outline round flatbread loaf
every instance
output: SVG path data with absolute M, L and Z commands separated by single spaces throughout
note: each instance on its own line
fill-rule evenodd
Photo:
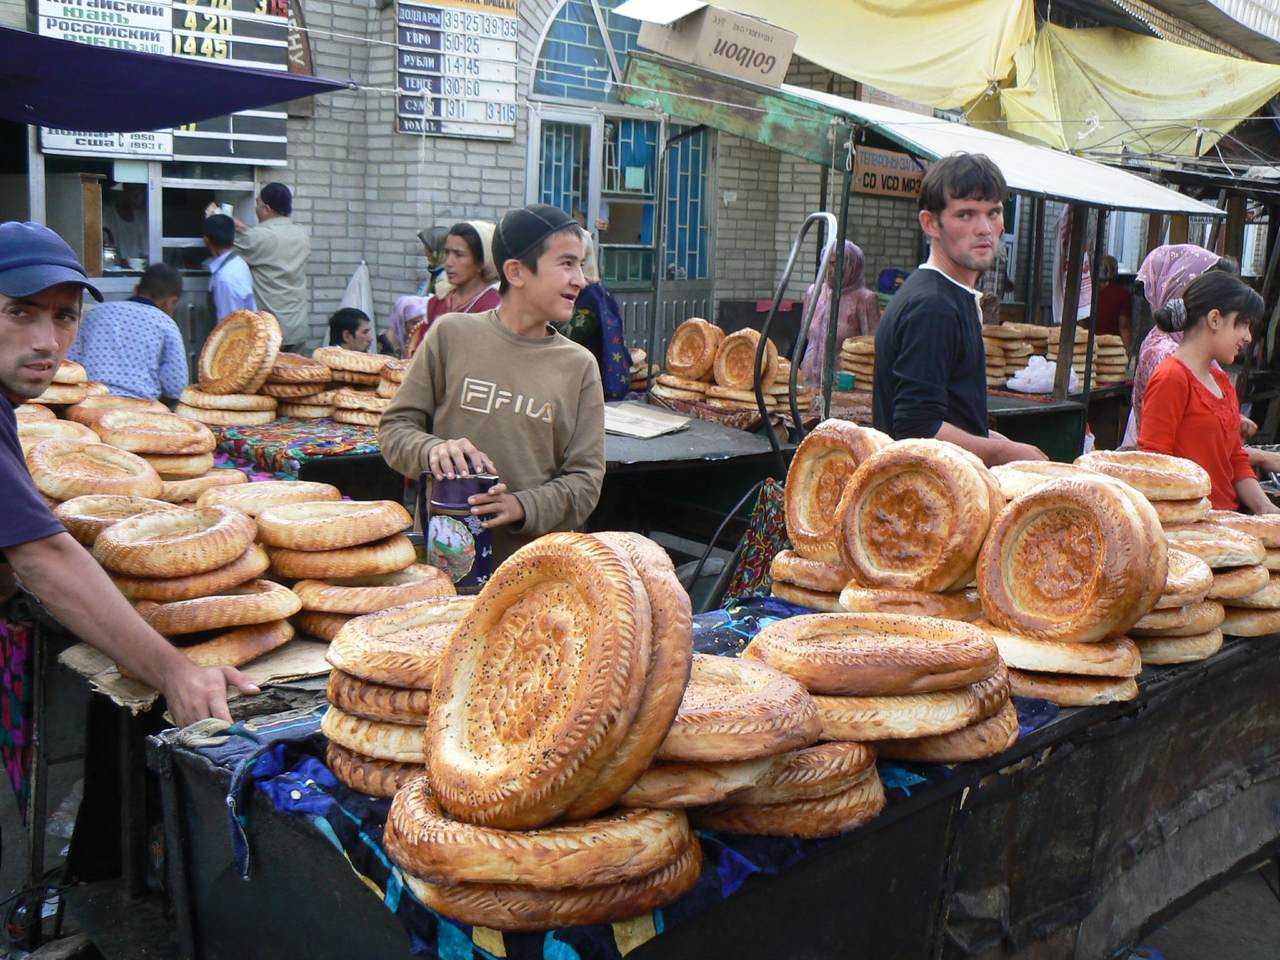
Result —
M 114 524 L 98 536 L 92 554 L 103 567 L 112 572 L 137 577 L 180 577 L 210 572 L 224 566 L 241 557 L 254 541 L 257 526 L 247 515 L 227 507 L 176 507 L 171 510 L 153 512 L 132 517 Z
M 101 532 L 113 524 L 129 517 L 158 510 L 172 509 L 173 505 L 157 499 L 116 495 L 87 495 L 73 498 L 58 505 L 53 512 L 77 541 L 87 547 L 91 547 Z
M 1208 473 L 1196 463 L 1186 459 L 1152 452 L 1131 450 L 1127 451 L 1094 451 L 1083 455 L 1074 462 L 1083 469 L 1106 475 L 1125 482 L 1151 500 L 1197 500 L 1210 494 L 1211 483 Z
M 43 393 L 32 399 L 34 403 L 58 406 L 67 406 L 77 404 L 86 399 L 87 395 L 87 388 L 82 384 L 62 384 L 53 381 L 46 388 Z
M 264 549 L 253 543 L 243 554 L 224 566 L 208 572 L 188 576 L 151 578 L 126 576 L 109 572 L 113 582 L 125 597 L 134 601 L 151 601 L 159 603 L 183 600 L 218 594 L 259 577 L 268 570 L 269 560 Z
M 424 726 L 368 720 L 347 714 L 338 707 L 329 705 L 321 724 L 321 731 L 329 740 L 363 756 L 400 763 L 419 764 L 424 762 Z
M 854 613 L 877 613 L 929 617 L 973 622 L 983 614 L 976 589 L 968 589 L 946 593 L 928 593 L 924 591 L 861 587 L 852 582 L 841 591 L 839 601 L 842 609 Z
M 425 600 L 353 619 L 344 626 L 330 645 L 326 658 L 333 667 L 365 681 L 382 685 L 418 689 L 431 689 L 442 658 L 457 626 L 473 606 L 476 598 L 455 596 Z
M 1267 582 L 1255 592 L 1242 597 L 1232 599 L 1228 601 L 1235 608 L 1270 609 L 1280 609 L 1280 576 L 1270 572 Z
M 263 624 L 256 624 L 238 627 L 204 641 L 178 648 L 186 657 L 198 666 L 207 667 L 218 667 L 222 666 L 241 667 L 285 645 L 294 635 L 293 627 L 284 620 Z M 145 613 L 147 602 L 138 604 L 140 614 Z M 118 665 L 122 676 L 131 677 L 126 669 Z
M 165 636 L 182 635 L 283 620 L 298 612 L 302 605 L 296 595 L 286 587 L 268 580 L 252 580 L 219 594 L 161 604 L 148 603 L 145 620 L 155 630 Z
M 1223 527 L 1258 538 L 1268 550 L 1280 548 L 1280 515 L 1246 515 L 1234 511 L 1212 510 L 1205 519 L 1215 526 Z
M 795 679 L 812 693 L 845 696 L 895 695 L 957 689 L 991 678 L 999 666 L 999 654 L 993 641 L 973 625 L 928 617 L 865 613 L 792 617 L 768 625 L 745 647 L 742 657 L 763 662 Z
M 838 835 L 868 822 L 880 813 L 886 802 L 883 787 L 875 768 L 871 767 L 862 774 L 855 785 L 844 792 L 821 798 L 773 804 L 749 805 L 735 805 L 723 804 L 697 811 L 693 821 L 701 828 L 727 833 L 814 838 Z
M 1193 500 L 1159 500 L 1151 501 L 1162 524 L 1187 523 L 1195 523 L 1206 519 L 1211 514 L 1211 503 L 1207 497 Z
M 213 469 L 213 453 L 186 455 L 170 455 L 147 453 L 138 454 L 154 468 L 163 481 L 192 479 L 203 476 Z
M 37 443 L 50 439 L 73 440 L 90 443 L 98 443 L 100 439 L 97 433 L 82 424 L 70 420 L 60 419 L 51 419 L 26 418 L 18 420 L 18 438 L 24 457 Z
M 265 410 L 229 410 L 198 408 L 178 402 L 173 411 L 176 415 L 197 421 L 209 426 L 225 427 L 230 426 L 254 426 L 269 423 L 276 418 L 275 409 Z M 273 398 L 262 398 L 274 402 Z
M 92 428 L 104 443 L 141 454 L 187 455 L 211 453 L 217 446 L 216 438 L 207 426 L 172 414 L 143 413 L 122 409 L 104 411 Z
M 323 641 L 330 642 L 336 639 L 344 625 L 354 618 L 348 615 L 328 613 L 303 609 L 293 617 L 293 622 L 302 633 Z
M 690 318 L 678 326 L 671 339 L 666 354 L 666 367 L 671 374 L 693 381 L 700 381 L 708 378 L 715 361 L 717 350 L 725 335 L 722 329 L 700 318 Z
M 412 518 L 401 504 L 388 500 L 371 501 L 319 501 L 284 504 L 264 509 L 257 516 L 259 541 L 268 546 L 305 551 L 323 551 L 355 546 L 386 538 L 412 527 Z
M 1219 651 L 1223 643 L 1223 631 L 1216 628 L 1203 634 L 1187 636 L 1151 638 L 1140 639 L 1138 643 L 1144 665 L 1172 665 L 1199 661 L 1207 659 Z
M 286 383 L 282 384 L 267 382 L 259 390 L 259 394 L 263 396 L 277 399 L 276 411 L 280 412 L 280 401 L 297 401 L 312 397 L 324 391 L 326 387 L 327 383 Z
M 326 749 L 326 764 L 337 779 L 356 791 L 370 796 L 392 798 L 401 787 L 424 774 L 426 766 L 419 764 L 404 764 L 364 757 L 330 740 Z
M 1085 472 L 1072 465 L 1058 463 L 1051 461 L 1013 461 L 990 468 L 1006 499 L 1012 500 L 1054 479 L 1078 477 Z
M 654 385 L 651 389 L 651 395 L 664 399 L 691 402 L 699 402 L 705 400 L 705 393 L 701 391 L 681 390 L 665 386 L 659 383 Z
M 658 870 L 637 879 L 591 887 L 576 887 L 559 890 L 541 890 L 522 885 L 480 884 L 436 885 L 405 872 L 405 882 L 411 892 L 426 906 L 459 922 L 499 930 L 522 931 L 542 931 L 562 927 L 609 923 L 649 913 L 678 899 L 695 886 L 702 869 L 702 852 L 696 838 L 678 859 Z
M 86 369 L 79 363 L 63 359 L 54 375 L 53 382 L 59 384 L 84 385 L 88 379 Z
M 57 417 L 54 412 L 44 405 L 32 402 L 27 402 L 14 407 L 15 416 L 20 424 L 24 421 L 42 420 L 47 421 L 56 421 Z M 68 408 L 68 417 L 74 408 Z
M 237 310 L 223 318 L 210 334 L 201 350 L 198 366 L 200 389 L 208 394 L 224 394 L 251 393 L 261 386 L 275 361 L 282 339 L 281 329 L 275 318 L 269 313 Z
M 1215 571 L 1262 564 L 1266 558 L 1266 551 L 1261 540 L 1247 533 L 1209 523 L 1167 525 L 1165 532 L 1169 545 L 1196 555 Z
M 74 440 L 48 439 L 35 444 L 26 454 L 27 465 L 38 490 L 47 497 L 62 501 L 89 494 L 112 494 L 152 498 L 158 497 L 162 488 L 162 481 L 154 469 L 139 456 L 105 444 Z
M 157 401 L 111 395 L 91 395 L 80 403 L 67 408 L 65 412 L 68 419 L 90 426 L 107 410 L 126 409 L 138 412 L 148 412 L 160 414 L 169 414 L 169 410 L 165 405 Z
M 1017 696 L 1047 700 L 1060 706 L 1069 707 L 1098 706 L 1106 703 L 1131 701 L 1137 699 L 1139 690 L 1136 681 L 1133 677 L 1117 678 L 1090 677 L 1075 675 L 1037 673 L 1012 669 L 1008 672 L 1011 692 Z
M 258 481 L 245 486 L 211 489 L 201 494 L 197 502 L 201 506 L 229 506 L 255 517 L 269 508 L 285 504 L 315 501 L 337 501 L 341 499 L 341 492 L 331 484 L 308 481 Z
M 1213 576 L 1213 584 L 1208 593 L 1210 599 L 1231 602 L 1244 599 L 1264 589 L 1269 584 L 1270 574 L 1264 565 L 1257 565 L 1216 571 Z M 1241 604 L 1247 606 L 1252 604 Z
M 327 692 L 328 703 L 349 715 L 377 721 L 424 727 L 429 711 L 430 692 L 425 689 L 411 689 L 373 684 L 335 669 L 330 671 Z
M 1004 663 L 1000 662 L 995 673 L 986 679 L 959 689 L 893 696 L 814 696 L 822 725 L 822 740 L 873 741 L 931 736 L 951 732 L 988 718 L 998 711 L 1009 696 L 1009 679 Z
M 1007 702 L 990 718 L 948 734 L 920 738 L 883 741 L 875 745 L 877 753 L 885 758 L 918 762 L 951 764 L 982 759 L 1000 754 L 1012 747 L 1019 738 L 1020 730 L 1016 710 L 1011 700 Z
M 757 330 L 746 328 L 726 336 L 717 348 L 713 368 L 714 377 L 718 386 L 750 391 L 754 386 L 753 372 L 756 368 L 756 358 L 761 337 Z M 766 338 L 764 355 L 759 368 L 761 384 L 767 387 L 777 379 L 778 361 L 778 352 L 772 341 Z
M 1038 640 L 1013 633 L 984 622 L 976 625 L 994 641 L 1002 658 L 1009 667 L 1033 672 L 1116 677 L 1136 676 L 1141 671 L 1141 660 L 1135 642 L 1126 637 L 1089 643 Z
M 608 760 L 594 781 L 566 808 L 565 817 L 584 820 L 614 805 L 625 790 L 648 768 L 670 728 L 678 710 L 690 676 L 693 638 L 691 603 L 666 552 L 656 542 L 634 533 L 606 532 L 596 536 L 628 555 L 643 584 L 649 600 L 652 626 L 651 653 L 641 701 L 632 725 L 614 755 Z
M 335 422 L 361 426 L 376 427 L 380 424 L 382 414 L 374 411 L 345 408 L 335 408 L 332 417 Z
M 336 409 L 331 405 L 306 404 L 298 403 L 282 403 L 277 407 L 277 412 L 280 417 L 299 419 L 322 419 L 331 418 Z
M 412 542 L 404 534 L 397 534 L 381 540 L 361 545 L 330 550 L 305 551 L 274 547 L 266 548 L 271 562 L 271 571 L 277 576 L 292 579 L 318 579 L 372 576 L 399 572 L 414 564 L 417 558 Z
M 1213 572 L 1203 560 L 1191 553 L 1170 547 L 1168 551 L 1168 565 L 1165 588 L 1155 604 L 1156 610 L 1188 606 L 1203 601 L 1213 585 Z
M 372 577 L 350 578 L 338 578 L 334 581 L 303 580 L 292 586 L 307 610 L 352 615 L 367 614 L 427 599 L 454 596 L 456 591 L 448 574 L 438 568 L 423 564 L 415 564 L 400 572 Z
M 892 442 L 888 436 L 873 429 L 863 428 L 845 420 L 825 420 L 812 430 L 797 448 L 788 471 L 785 489 L 786 511 L 785 518 L 788 538 L 800 557 L 833 565 L 843 565 L 839 543 L 840 525 L 837 507 L 853 473 L 863 461 Z M 820 587 L 813 583 L 784 576 L 779 578 L 810 588 L 838 592 L 843 586 Z
M 1238 637 L 1255 637 L 1280 632 L 1280 610 L 1268 610 L 1233 607 L 1226 607 L 1224 619 L 1221 628 L 1224 635 Z
M 846 487 L 837 510 L 842 522 L 841 548 L 844 561 L 863 585 L 935 592 L 953 589 L 969 582 L 972 569 L 992 521 L 1004 504 L 997 483 L 978 459 L 949 443 L 933 440 L 905 440 L 891 444 L 863 461 Z
M 159 499 L 176 504 L 192 504 L 207 490 L 219 487 L 240 485 L 249 482 L 248 476 L 240 470 L 232 468 L 216 468 L 198 477 L 183 480 L 163 481 Z
M 317 360 L 299 354 L 279 351 L 272 365 L 266 385 L 309 384 L 326 384 L 330 378 L 330 370 L 329 366 Z
M 315 360 L 329 367 L 333 371 L 353 372 L 377 377 L 391 358 L 380 354 L 354 351 L 339 347 L 328 346 L 315 349 L 312 355 Z
M 705 395 L 706 391 L 712 384 L 671 374 L 661 374 L 656 379 L 656 383 L 673 389 Z
M 454 634 L 436 678 L 429 729 L 428 771 L 433 792 L 449 815 L 473 823 L 510 829 L 528 829 L 546 824 L 561 814 L 594 780 L 621 744 L 637 715 L 651 658 L 651 609 L 647 593 L 628 556 L 616 547 L 588 534 L 550 533 L 516 551 L 493 575 Z
M 852 573 L 837 562 L 830 562 L 808 559 L 791 550 L 783 550 L 774 557 L 770 567 L 770 576 L 775 581 L 780 581 L 823 593 L 839 593 L 850 581 Z
M 1167 548 L 1151 506 L 1127 486 L 1099 478 L 1054 480 L 1013 501 L 997 518 L 978 560 L 978 589 L 987 618 L 998 627 L 1038 639 L 1089 642 L 1122 635 L 1154 605 L 1167 580 Z
M 774 580 L 771 586 L 771 596 L 806 609 L 832 613 L 844 612 L 844 608 L 840 605 L 839 594 L 812 590 L 779 580 Z
M 761 662 L 730 657 L 694 655 L 690 680 L 675 719 L 657 754 L 658 759 L 715 762 L 750 759 L 808 746 L 817 740 L 820 728 L 813 700 L 800 683 Z
M 277 405 L 273 398 L 256 394 L 218 394 L 201 391 L 193 387 L 188 387 L 183 390 L 179 398 L 182 404 L 203 410 L 230 411 L 274 411 Z
M 432 796 L 426 777 L 411 782 L 395 799 L 387 816 L 384 841 L 389 856 L 411 874 L 434 882 L 456 884 L 489 883 L 516 883 L 535 889 L 558 889 L 621 883 L 646 876 L 682 856 L 695 841 L 684 812 L 673 810 L 621 810 L 603 818 L 559 824 L 537 830 L 511 831 L 471 825 L 449 818 Z

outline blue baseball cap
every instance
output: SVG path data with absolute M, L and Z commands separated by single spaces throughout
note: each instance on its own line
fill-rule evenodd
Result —
M 60 284 L 73 283 L 80 285 L 99 302 L 104 299 L 100 291 L 90 283 L 84 268 L 72 248 L 54 231 L 43 225 L 32 222 L 9 221 L 0 224 L 0 294 L 11 297 L 29 296 Z

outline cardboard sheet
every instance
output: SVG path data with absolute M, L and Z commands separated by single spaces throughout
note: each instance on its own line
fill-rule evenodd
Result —
M 606 433 L 638 439 L 650 439 L 683 430 L 692 418 L 644 404 L 629 401 L 621 403 L 606 405 L 604 424 Z
M 86 643 L 80 643 L 64 651 L 59 657 L 59 662 L 88 680 L 92 689 L 109 697 L 113 702 L 135 714 L 150 709 L 159 697 L 159 693 L 144 683 L 124 677 L 119 672 L 114 661 Z M 242 672 L 262 689 L 308 677 L 325 675 L 331 670 L 324 657 L 329 646 L 326 642 L 296 638 L 283 646 L 241 668 Z M 240 695 L 235 691 L 229 690 L 229 700 Z

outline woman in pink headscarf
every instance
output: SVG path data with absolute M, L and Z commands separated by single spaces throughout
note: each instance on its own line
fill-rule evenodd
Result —
M 879 300 L 876 294 L 865 286 L 863 253 L 855 243 L 845 240 L 842 279 L 838 312 L 836 344 L 840 344 L 849 337 L 874 334 L 880 320 Z M 833 293 L 832 283 L 835 261 L 832 256 L 825 280 L 817 294 L 817 304 L 810 321 L 805 352 L 801 365 L 800 373 L 804 382 L 817 387 L 821 386 L 821 382 Z M 804 296 L 804 308 L 807 312 L 817 287 L 817 283 L 810 285 Z
M 1153 314 L 1164 307 L 1171 300 L 1180 297 L 1192 280 L 1204 273 L 1230 263 L 1209 250 L 1194 244 L 1174 244 L 1157 247 L 1148 254 L 1138 271 L 1137 278 L 1142 282 L 1145 296 Z M 1132 396 L 1132 406 L 1122 445 L 1123 449 L 1136 447 L 1141 417 L 1141 407 L 1148 381 L 1160 364 L 1176 350 L 1183 338 L 1182 332 L 1168 333 L 1154 326 L 1143 341 L 1139 351 Z
M 397 356 L 406 357 L 408 344 L 412 342 L 417 328 L 427 316 L 427 298 L 413 295 L 397 297 L 389 318 L 389 338 Z

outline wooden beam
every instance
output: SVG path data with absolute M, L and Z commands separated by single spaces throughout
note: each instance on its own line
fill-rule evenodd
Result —
M 1144 257 L 1161 244 L 1163 239 L 1165 223 L 1165 217 L 1160 214 L 1149 214 L 1145 251 L 1144 249 Z
M 1065 399 L 1069 391 L 1069 383 L 1074 349 L 1080 293 L 1082 266 L 1084 262 L 1086 226 L 1089 208 L 1079 205 L 1072 205 L 1068 208 L 1071 221 L 1067 250 L 1066 281 L 1055 378 L 1055 398 Z
M 1169 233 L 1169 244 L 1182 244 L 1187 242 L 1189 233 L 1189 218 L 1186 216 L 1174 216 L 1170 218 Z
M 1237 194 L 1229 197 L 1227 201 L 1227 211 L 1228 215 L 1223 228 L 1223 241 L 1221 249 L 1223 255 L 1232 257 L 1239 261 L 1243 252 L 1243 235 L 1246 222 L 1246 211 L 1247 201 L 1244 196 Z

